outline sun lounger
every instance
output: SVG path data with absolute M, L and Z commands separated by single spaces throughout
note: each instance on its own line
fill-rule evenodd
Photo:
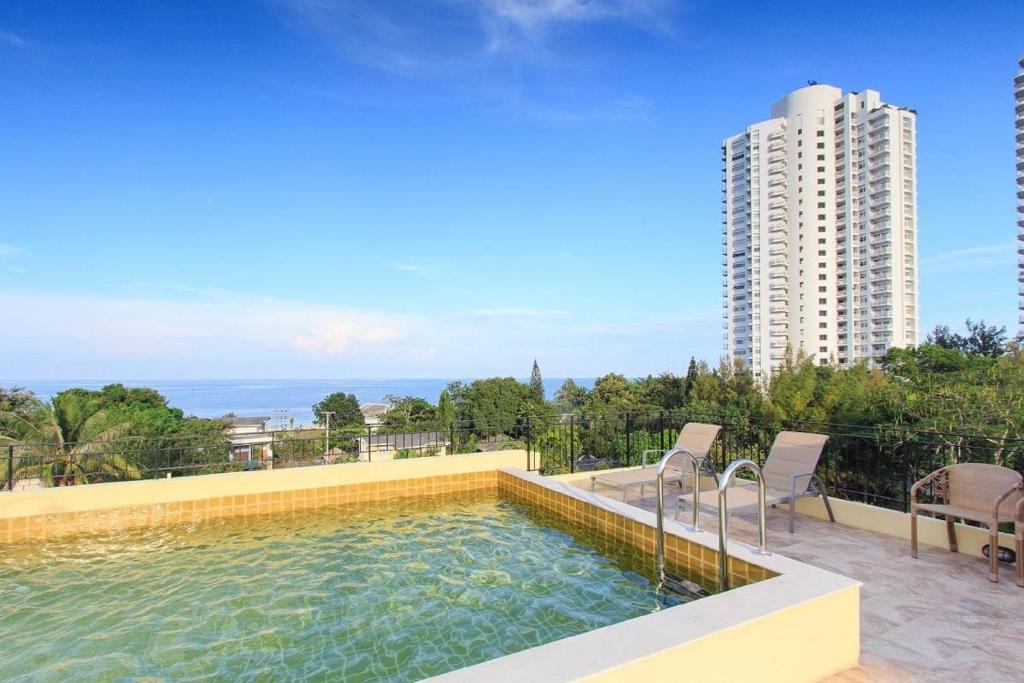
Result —
M 648 466 L 645 461 L 643 468 L 610 473 L 592 475 L 591 491 L 598 485 L 622 491 L 622 500 L 626 500 L 629 491 L 634 488 L 640 488 L 640 494 L 643 498 L 645 486 L 657 484 L 657 466 Z M 708 462 L 710 450 L 721 428 L 717 425 L 698 423 L 687 423 L 678 435 L 674 448 L 684 448 L 692 452 L 699 461 Z M 672 466 L 665 473 L 664 481 L 678 484 L 681 488 L 683 481 L 688 475 L 680 467 Z
M 766 487 L 766 505 L 789 504 L 789 532 L 795 532 L 795 500 L 805 497 L 821 496 L 831 521 L 835 521 L 823 484 L 815 471 L 829 436 L 818 434 L 788 431 L 778 433 L 762 469 Z M 727 495 L 729 513 L 757 505 L 757 487 L 754 482 L 738 481 L 729 488 Z M 707 490 L 699 494 L 698 503 L 702 508 L 718 510 L 718 490 Z M 680 502 L 689 502 L 689 497 L 680 496 Z

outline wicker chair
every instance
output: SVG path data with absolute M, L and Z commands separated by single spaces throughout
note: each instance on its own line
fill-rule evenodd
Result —
M 1017 585 L 1024 588 L 1024 492 L 1017 504 L 1016 509 L 1015 535 L 1016 539 L 1016 553 Z
M 979 463 L 966 463 L 946 466 L 933 472 L 914 484 L 911 490 L 911 556 L 917 558 L 917 517 L 919 513 L 939 514 L 945 516 L 949 548 L 951 552 L 957 552 L 957 545 L 954 522 L 956 518 L 977 522 L 987 526 L 989 534 L 990 581 L 998 582 L 998 523 L 1015 521 L 1016 513 L 1015 507 L 1021 498 L 1022 486 L 1022 475 L 1013 470 L 995 465 Z M 918 493 L 930 483 L 936 503 L 922 503 L 917 501 Z

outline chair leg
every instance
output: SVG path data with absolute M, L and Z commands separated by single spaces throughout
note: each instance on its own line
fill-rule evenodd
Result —
M 1018 521 L 1015 525 L 1016 547 L 1016 581 L 1018 586 L 1024 587 L 1024 523 Z
M 911 558 L 918 558 L 918 549 L 917 516 L 917 510 L 912 507 L 911 512 Z
M 949 548 L 950 552 L 957 552 L 958 548 L 955 532 L 955 525 L 954 518 L 948 514 L 946 517 L 946 525 Z
M 831 523 L 835 523 L 835 517 L 832 509 L 830 503 L 828 496 L 823 492 L 821 494 L 824 504 L 826 510 Z
M 990 572 L 990 580 L 993 582 L 998 582 L 998 554 L 999 548 L 998 527 L 997 523 L 989 526 L 989 550 Z
M 795 532 L 795 517 L 796 499 L 790 499 L 788 507 L 789 508 L 788 517 L 788 529 L 791 534 Z

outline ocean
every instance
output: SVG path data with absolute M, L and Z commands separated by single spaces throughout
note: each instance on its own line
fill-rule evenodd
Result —
M 354 394 L 361 404 L 382 402 L 386 394 L 418 396 L 435 404 L 441 392 L 453 379 L 432 379 L 338 380 L 46 380 L 0 380 L 0 387 L 20 386 L 32 390 L 39 398 L 48 399 L 61 390 L 73 387 L 96 389 L 116 381 L 126 385 L 154 388 L 166 397 L 170 405 L 181 409 L 187 414 L 203 417 L 219 417 L 229 413 L 241 416 L 267 416 L 283 427 L 291 419 L 297 425 L 309 424 L 313 421 L 312 406 L 330 393 L 341 391 Z M 563 377 L 544 380 L 546 395 L 550 398 L 563 382 Z M 593 378 L 573 379 L 586 389 L 593 386 Z

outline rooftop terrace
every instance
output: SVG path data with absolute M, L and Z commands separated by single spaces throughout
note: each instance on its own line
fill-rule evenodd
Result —
M 1003 566 L 1000 583 L 989 582 L 986 560 L 922 544 L 918 560 L 910 558 L 909 541 L 839 523 L 833 524 L 805 514 L 798 514 L 796 534 L 788 534 L 785 510 L 768 510 L 769 550 L 863 582 L 861 597 L 861 665 L 833 677 L 832 681 L 1024 681 L 1024 659 L 1019 630 L 1024 609 L 1024 591 L 1015 584 L 1010 567 Z M 753 544 L 756 540 L 756 511 L 737 511 L 732 517 L 729 537 Z M 656 510 L 653 494 L 640 498 L 638 488 L 632 490 L 626 502 L 650 511 Z M 567 478 L 572 484 L 590 490 L 589 474 Z M 701 528 L 716 529 L 715 516 L 701 514 Z M 608 491 L 608 496 L 619 501 L 621 493 Z M 666 495 L 666 504 L 676 500 L 676 495 Z M 843 519 L 842 510 L 836 510 L 839 521 Z

